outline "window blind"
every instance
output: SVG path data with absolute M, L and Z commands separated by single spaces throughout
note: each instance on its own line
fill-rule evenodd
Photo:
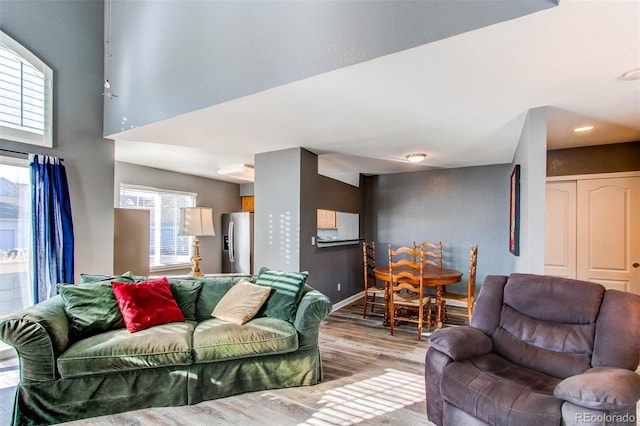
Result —
M 196 207 L 196 194 L 132 186 L 122 185 L 120 189 L 120 208 L 149 210 L 150 214 L 150 268 L 159 268 L 185 264 L 189 264 L 191 256 L 193 237 L 182 236 L 178 235 L 180 223 L 180 207 Z
M 52 127 L 53 105 L 52 101 L 53 83 L 53 71 L 42 61 L 21 45 L 0 30 L 0 135 L 3 139 L 49 147 L 53 147 Z

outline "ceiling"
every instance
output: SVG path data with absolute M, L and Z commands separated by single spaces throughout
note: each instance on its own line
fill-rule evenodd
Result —
M 608 1 L 562 0 L 558 6 L 525 16 L 329 72 L 165 120 L 108 136 L 116 141 L 115 160 L 239 183 L 243 181 L 217 175 L 217 169 L 240 164 L 253 164 L 255 154 L 301 146 L 319 155 L 319 168 L 323 174 L 355 184 L 359 173 L 370 175 L 420 170 L 508 163 L 512 161 L 527 111 L 532 108 L 547 107 L 548 115 L 547 144 L 550 149 L 635 141 L 640 140 L 640 80 L 628 81 L 621 76 L 627 71 L 640 67 L 640 1 Z M 427 152 L 428 158 L 421 164 L 408 163 L 404 157 L 411 152 Z M 587 124 L 595 125 L 592 131 L 580 134 L 574 133 L 573 128 Z

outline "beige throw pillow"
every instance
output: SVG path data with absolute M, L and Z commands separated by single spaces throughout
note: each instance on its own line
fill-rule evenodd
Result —
M 271 288 L 253 284 L 243 278 L 227 292 L 213 310 L 211 316 L 237 324 L 242 325 L 254 317 L 259 310 L 270 295 Z

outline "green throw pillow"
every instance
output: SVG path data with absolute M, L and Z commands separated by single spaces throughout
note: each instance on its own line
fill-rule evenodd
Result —
M 202 285 L 202 282 L 196 280 L 180 279 L 169 279 L 170 288 L 173 296 L 180 308 L 186 321 L 196 321 L 196 305 Z
M 232 287 L 241 279 L 247 277 L 236 276 L 238 277 L 219 276 L 221 277 L 206 277 L 197 279 L 202 283 L 202 288 L 196 306 L 196 320 L 201 321 L 211 318 L 211 314 L 215 307 L 228 291 Z
M 297 305 L 301 298 L 305 283 L 308 276 L 308 272 L 286 272 L 273 270 L 262 267 L 256 280 L 256 284 L 270 287 L 274 289 L 259 314 L 269 317 L 290 321 L 294 320 L 297 309 Z
M 81 337 L 99 333 L 105 331 L 124 327 L 124 321 L 112 289 L 111 280 L 79 284 L 58 284 L 57 289 L 65 303 L 65 311 L 70 321 L 70 329 L 72 336 Z

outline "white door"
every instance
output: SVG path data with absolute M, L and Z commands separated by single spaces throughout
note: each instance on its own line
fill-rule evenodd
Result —
M 546 224 L 545 247 L 545 274 L 576 279 L 576 204 L 577 188 L 576 181 L 564 181 L 562 182 L 549 182 L 546 186 Z
M 577 278 L 601 283 L 606 287 L 640 294 L 640 177 L 577 180 Z

